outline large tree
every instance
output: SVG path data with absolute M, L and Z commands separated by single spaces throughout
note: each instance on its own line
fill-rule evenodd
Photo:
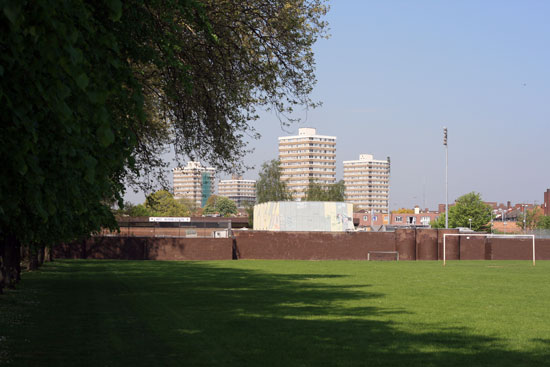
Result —
M 522 213 L 519 213 L 517 217 L 516 225 L 522 229 L 526 229 L 530 230 L 539 228 L 539 223 L 544 217 L 542 209 L 539 207 L 534 207 L 532 210 L 528 210 Z M 524 216 L 525 218 L 525 228 L 524 228 Z
M 280 163 L 277 159 L 262 163 L 261 171 L 259 173 L 259 178 L 256 184 L 257 203 L 262 203 L 270 201 L 288 201 L 292 200 L 292 194 L 288 188 L 285 181 L 281 180 L 281 172 Z
M 140 89 L 119 47 L 114 32 L 103 26 L 102 22 L 120 21 L 121 13 L 116 1 L 97 2 L 97 6 L 78 1 L 1 1 L 0 6 L 0 96 L 2 133 L 0 137 L 0 165 L 3 171 L 0 183 L 0 253 L 3 257 L 2 268 L 8 286 L 13 286 L 17 277 L 12 274 L 18 271 L 18 249 L 21 244 L 32 247 L 72 240 L 104 227 L 115 227 L 116 223 L 107 203 L 122 198 L 124 177 L 131 165 L 137 127 L 145 123 L 140 95 Z
M 287 122 L 286 117 L 296 105 L 315 106 L 308 96 L 315 82 L 312 44 L 324 33 L 326 25 L 321 19 L 327 10 L 322 0 L 263 1 L 199 0 L 164 1 L 158 0 L 88 0 L 56 1 L 3 0 L 0 4 L 0 94 L 2 133 L 0 137 L 0 164 L 3 170 L 0 185 L 0 240 L 1 270 L 7 282 L 13 283 L 19 245 L 49 244 L 76 239 L 104 227 L 117 226 L 108 204 L 122 199 L 126 180 L 149 187 L 154 176 L 150 171 L 165 166 L 160 157 L 167 144 L 173 143 L 177 153 L 204 159 L 222 169 L 238 170 L 246 151 L 245 137 L 256 134 L 249 123 L 257 118 L 257 108 L 270 108 Z
M 207 201 L 202 214 L 218 214 L 224 217 L 232 215 L 238 214 L 237 206 L 234 201 L 226 197 L 222 196 L 215 195 L 211 195 Z
M 145 203 L 145 207 L 150 211 L 153 216 L 157 216 L 164 217 L 162 216 L 177 217 L 186 217 L 191 215 L 190 209 L 185 205 L 183 201 L 177 200 L 174 197 L 171 193 L 165 190 L 160 190 L 156 192 L 147 196 Z
M 310 181 L 306 193 L 305 201 L 336 201 L 341 202 L 345 200 L 345 185 L 343 180 L 341 180 L 334 184 L 324 185 L 320 183 L 314 181 Z
M 471 220 L 471 228 L 475 231 L 485 231 L 490 230 L 491 215 L 492 211 L 491 207 L 483 202 L 479 193 L 471 192 L 460 197 L 456 200 L 454 205 L 449 208 L 449 228 L 454 228 L 461 227 L 470 228 L 470 218 Z M 437 220 L 432 223 L 432 227 L 437 228 L 445 228 L 445 213 L 441 213 Z

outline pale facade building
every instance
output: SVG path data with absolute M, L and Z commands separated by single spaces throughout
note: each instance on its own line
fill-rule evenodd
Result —
M 377 213 L 388 213 L 389 208 L 390 178 L 390 161 L 389 157 L 385 160 L 375 160 L 372 154 L 361 154 L 359 160 L 343 161 L 346 202 L 354 204 L 357 208 L 364 209 Z
M 206 201 L 210 195 L 214 194 L 215 188 L 215 169 L 211 167 L 203 167 L 200 162 L 189 161 L 185 167 L 173 168 L 173 179 L 174 197 L 177 199 L 185 198 L 191 200 L 199 207 L 203 207 L 206 203 Z
M 239 176 L 233 176 L 232 179 L 224 180 L 220 180 L 219 185 L 218 195 L 227 197 L 236 203 L 238 208 L 244 208 L 248 204 L 254 205 L 256 201 L 256 192 L 255 188 L 256 182 L 255 180 L 246 180 Z
M 331 136 L 317 135 L 315 128 L 300 128 L 298 134 L 294 136 L 279 137 L 279 158 L 281 165 L 281 179 L 286 182 L 288 188 L 293 191 L 293 195 L 296 200 L 301 200 L 305 197 L 305 193 L 309 184 L 310 180 L 322 184 L 334 184 L 336 180 L 335 174 L 336 168 L 336 136 Z

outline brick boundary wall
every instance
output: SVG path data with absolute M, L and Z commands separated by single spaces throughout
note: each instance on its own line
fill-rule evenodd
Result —
M 63 244 L 54 248 L 54 258 L 85 259 L 109 259 L 132 260 L 231 260 L 233 256 L 233 240 L 229 238 L 216 239 L 212 238 L 166 238 L 144 237 L 101 237 L 97 236 L 80 242 L 68 244 Z
M 443 233 L 458 233 L 457 230 L 415 229 L 402 229 L 395 232 L 355 232 L 345 233 L 323 232 L 280 232 L 258 231 L 235 231 L 235 238 L 169 238 L 147 237 L 95 237 L 79 242 L 57 246 L 54 250 L 54 258 L 83 259 L 169 260 L 215 260 L 248 259 L 315 260 L 366 260 L 370 252 L 372 258 L 391 260 L 395 258 L 395 254 L 385 254 L 380 252 L 399 251 L 399 260 L 441 260 L 443 256 Z M 446 256 L 448 260 L 530 260 L 532 256 L 531 241 L 526 239 L 511 239 L 453 236 L 446 239 Z M 550 260 L 550 239 L 536 239 L 537 260 Z

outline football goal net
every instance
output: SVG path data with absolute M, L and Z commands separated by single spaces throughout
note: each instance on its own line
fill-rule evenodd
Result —
M 467 237 L 468 239 L 471 237 L 476 237 L 495 238 L 499 238 L 510 239 L 514 238 L 527 239 L 531 239 L 532 243 L 532 261 L 534 267 L 535 265 L 535 255 L 536 251 L 535 244 L 535 235 L 526 235 L 528 234 L 520 235 L 513 234 L 508 235 L 498 234 L 471 234 L 463 233 L 459 234 L 453 233 L 455 234 L 451 234 L 445 233 L 447 234 L 443 234 L 443 266 L 447 265 L 446 264 L 446 242 L 447 238 L 452 237 Z

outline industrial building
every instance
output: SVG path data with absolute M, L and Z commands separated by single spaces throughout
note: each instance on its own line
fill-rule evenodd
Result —
M 346 201 L 356 205 L 356 207 L 377 213 L 389 213 L 390 175 L 390 161 L 389 157 L 385 160 L 375 160 L 372 154 L 361 154 L 358 160 L 344 161 L 344 177 Z
M 191 161 L 183 168 L 179 167 L 173 169 L 173 178 L 174 198 L 179 199 L 184 198 L 189 199 L 195 203 L 198 207 L 203 207 L 210 196 L 214 194 L 215 188 L 215 169 L 211 167 L 203 167 L 200 162 Z
M 288 188 L 294 192 L 294 197 L 297 201 L 304 199 L 310 180 L 322 184 L 334 184 L 336 180 L 336 136 L 331 136 L 317 135 L 316 129 L 312 128 L 300 128 L 298 134 L 294 136 L 279 137 L 279 156 L 281 171 L 281 179 L 286 182 Z

